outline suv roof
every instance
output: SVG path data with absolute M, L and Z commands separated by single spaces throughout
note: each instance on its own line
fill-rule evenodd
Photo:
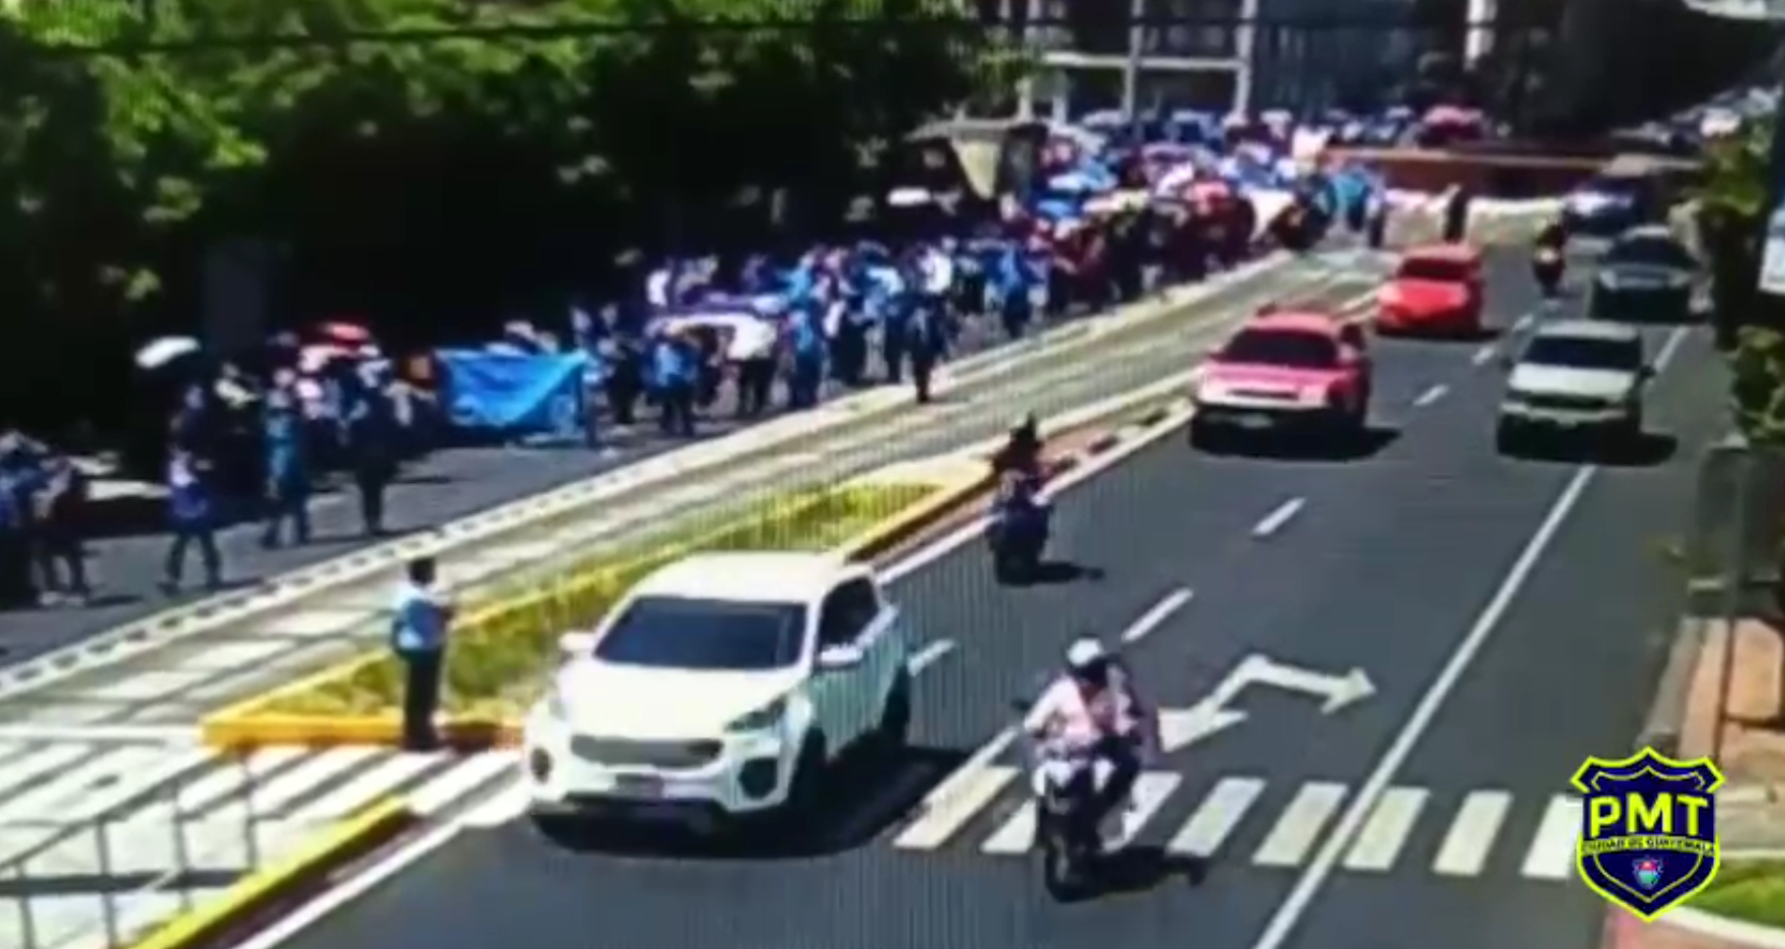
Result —
M 783 552 L 722 552 L 695 554 L 661 568 L 639 582 L 633 592 L 642 595 L 684 597 L 737 602 L 818 602 L 841 580 L 872 577 L 870 569 L 845 562 L 827 553 Z
M 1629 342 L 1641 344 L 1641 333 L 1631 325 L 1593 320 L 1570 319 L 1538 324 L 1533 333 L 1533 338 L 1559 338 L 1601 340 L 1613 342 Z

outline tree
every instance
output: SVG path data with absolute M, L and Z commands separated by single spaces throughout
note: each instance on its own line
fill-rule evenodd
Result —
M 935 0 L 561 0 L 534 4 L 465 4 L 457 0 L 326 0 L 273 6 L 254 0 L 183 0 L 146 24 L 125 4 L 24 4 L 0 18 L 0 241 L 10 268 L 0 273 L 0 301 L 15 324 L 83 326 L 70 340 L 137 342 L 155 327 L 188 324 L 198 307 L 197 276 L 206 249 L 223 240 L 252 237 L 284 247 L 288 270 L 279 299 L 292 318 L 353 311 L 378 320 L 391 335 L 431 344 L 444 333 L 487 325 L 509 308 L 551 309 L 572 289 L 600 285 L 605 260 L 622 247 L 762 247 L 773 204 L 794 206 L 809 233 L 874 183 L 871 157 L 914 125 L 1021 69 L 951 5 Z

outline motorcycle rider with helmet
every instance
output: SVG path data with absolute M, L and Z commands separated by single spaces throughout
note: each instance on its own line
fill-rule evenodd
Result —
M 1123 840 L 1131 840 L 1138 829 L 1138 813 L 1126 805 L 1147 751 L 1157 746 L 1156 717 L 1138 695 L 1132 672 L 1092 636 L 1073 641 L 1065 653 L 1065 674 L 1053 681 L 1026 714 L 1022 727 L 1046 754 L 1087 759 L 1092 766 L 1081 772 L 1081 780 L 1092 781 L 1099 761 L 1110 765 L 1109 778 L 1092 798 L 1091 819 L 1098 822 L 1113 809 L 1122 807 L 1121 831 Z
M 1041 456 L 1043 443 L 1038 431 L 1038 421 L 1032 413 L 1021 417 L 1009 430 L 1005 444 L 992 456 L 992 467 L 995 475 L 1017 472 L 1039 481 Z

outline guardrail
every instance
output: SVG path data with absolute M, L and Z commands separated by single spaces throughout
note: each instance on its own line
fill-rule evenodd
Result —
M 0 852 L 0 892 L 13 903 L 13 932 L 0 923 L 0 944 L 25 949 L 122 949 L 175 912 L 189 912 L 200 898 L 261 867 L 269 850 L 262 840 L 262 820 L 254 805 L 258 777 L 246 756 L 204 752 L 191 740 L 139 739 L 92 742 L 113 749 L 148 746 L 191 752 L 192 770 L 170 770 L 168 779 L 101 803 L 103 788 L 84 798 L 100 805 L 70 818 L 0 819 L 0 834 L 15 841 L 30 840 L 11 853 Z M 187 792 L 199 785 L 187 779 L 197 771 L 209 786 L 228 788 L 213 801 L 188 800 Z M 29 798 L 29 786 L 13 799 Z

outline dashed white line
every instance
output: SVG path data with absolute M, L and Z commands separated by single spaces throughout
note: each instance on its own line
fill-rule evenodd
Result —
M 1188 604 L 1194 596 L 1194 592 L 1186 588 L 1181 588 L 1168 595 L 1150 609 L 1121 633 L 1121 641 L 1126 644 L 1131 644 L 1139 641 L 1163 624 L 1165 620 Z
M 1486 364 L 1494 358 L 1497 352 L 1497 346 L 1491 345 L 1485 345 L 1476 351 L 1472 358 L 1472 363 L 1476 366 L 1481 366 Z
M 1521 332 L 1529 328 L 1534 319 L 1534 314 L 1530 313 L 1526 313 L 1517 319 L 1512 325 L 1511 330 L 1516 333 Z
M 1448 386 L 1443 384 L 1434 384 L 1422 392 L 1413 402 L 1414 407 L 1419 408 L 1427 407 L 1439 401 L 1448 391 Z
M 1252 535 L 1255 539 L 1268 539 L 1280 531 L 1301 511 L 1305 504 L 1305 498 L 1293 498 L 1284 502 L 1260 520 L 1253 528 Z
M 957 643 L 952 640 L 941 640 L 929 644 L 912 655 L 908 661 L 908 669 L 913 674 L 917 674 L 953 652 L 957 647 Z

